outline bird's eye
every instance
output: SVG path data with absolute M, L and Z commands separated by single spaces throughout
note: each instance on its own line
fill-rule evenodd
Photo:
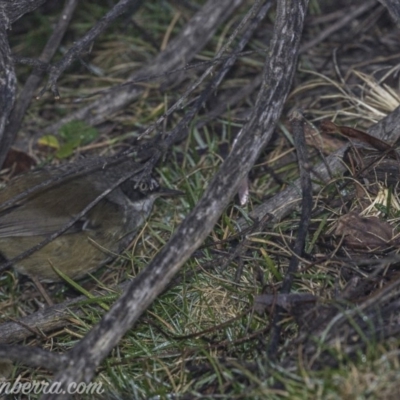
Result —
M 143 192 L 148 191 L 149 187 L 148 189 L 148 184 L 145 182 L 141 182 L 139 185 L 139 190 Z

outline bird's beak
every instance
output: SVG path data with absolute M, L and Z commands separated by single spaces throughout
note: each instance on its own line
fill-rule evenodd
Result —
M 157 194 L 162 197 L 178 196 L 185 195 L 185 193 L 181 191 L 167 188 L 165 187 L 159 187 L 157 191 Z

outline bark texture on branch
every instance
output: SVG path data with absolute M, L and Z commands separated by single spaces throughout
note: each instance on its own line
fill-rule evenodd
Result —
M 8 122 L 8 119 L 14 104 L 16 93 L 17 81 L 13 62 L 7 36 L 8 18 L 3 9 L 0 9 L 0 144 L 3 145 L 6 126 Z
M 397 0 L 379 0 L 388 10 L 395 22 L 396 22 L 399 27 L 400 25 L 400 2 Z
M 3 2 L 3 9 L 7 17 L 9 25 L 13 23 L 20 18 L 25 14 L 33 11 L 39 7 L 48 0 L 7 0 Z
M 46 70 L 36 66 L 31 73 L 26 82 L 23 88 L 20 92 L 17 100 L 10 114 L 9 119 L 1 145 L 0 152 L 0 166 L 2 166 L 10 148 L 13 144 L 21 126 L 22 121 L 34 95 L 45 74 Z M 53 30 L 53 32 L 39 57 L 39 61 L 45 64 L 49 63 L 57 50 L 68 27 L 75 9 L 79 0 L 67 0 L 62 11 L 58 21 Z

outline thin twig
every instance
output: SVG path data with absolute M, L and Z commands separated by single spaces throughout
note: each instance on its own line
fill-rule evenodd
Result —
M 300 113 L 295 110 L 291 116 L 292 131 L 296 149 L 300 174 L 300 178 L 302 193 L 302 208 L 298 231 L 293 250 L 293 255 L 290 260 L 288 269 L 284 278 L 280 292 L 282 294 L 286 294 L 290 293 L 294 277 L 298 270 L 299 260 L 303 253 L 310 221 L 312 208 L 312 187 L 310 173 L 310 168 L 308 162 L 307 151 L 304 132 L 303 119 Z M 269 358 L 274 360 L 277 354 L 280 336 L 282 328 L 281 321 L 284 314 L 282 307 L 277 306 L 274 313 L 269 346 L 268 351 Z
M 259 21 L 263 19 L 271 5 L 268 1 L 260 11 L 261 0 L 257 0 L 252 7 L 246 14 L 240 23 L 235 29 L 226 42 L 215 56 L 214 59 L 219 59 L 225 54 L 232 43 L 247 23 L 250 18 L 256 15 L 250 27 L 242 37 L 240 42 L 232 53 L 224 63 L 222 69 L 218 73 L 218 77 L 213 79 L 213 85 L 209 84 L 206 91 L 205 89 L 202 94 L 195 104 L 202 104 L 207 96 L 207 92 L 216 88 L 220 83 L 227 72 L 236 60 L 238 56 L 251 37 L 254 30 L 258 25 Z M 216 66 L 212 63 L 210 67 L 190 86 L 174 105 L 169 108 L 165 114 L 160 117 L 157 121 L 140 135 L 139 139 L 147 135 L 164 121 L 169 116 L 183 105 L 188 98 L 212 72 Z M 192 107 L 192 110 L 200 108 L 198 107 Z
M 166 49 L 157 55 L 153 61 L 130 76 L 128 79 L 133 81 L 151 75 L 158 75 L 181 67 L 189 62 L 201 49 L 213 35 L 215 31 L 245 0 L 220 0 L 216 2 L 213 0 L 209 0 L 199 12 L 195 14 L 182 30 L 177 37 L 170 41 Z M 96 125 L 106 120 L 110 114 L 114 113 L 124 107 L 138 97 L 143 93 L 143 87 L 134 84 L 120 87 L 116 90 L 110 92 L 86 106 L 81 108 L 56 122 L 45 129 L 45 133 L 53 133 L 66 123 L 77 119 L 86 121 L 90 125 Z M 175 74 L 175 84 L 184 77 L 177 78 Z
M 72 47 L 56 65 L 52 69 L 49 79 L 48 85 L 56 98 L 59 97 L 57 86 L 57 81 L 62 73 L 72 62 L 75 58 L 79 56 L 84 49 L 88 48 L 95 39 L 98 36 L 117 18 L 137 3 L 141 4 L 141 0 L 120 0 L 105 16 L 100 19 L 96 25 L 89 30 L 81 39 L 74 43 Z M 43 91 L 47 88 L 47 84 Z
M 168 134 L 162 136 L 166 137 L 160 141 L 159 135 L 157 136 L 143 146 L 137 149 L 137 153 L 142 157 L 148 157 L 149 153 L 153 159 L 155 164 L 159 159 L 172 145 L 181 141 L 188 135 L 188 127 L 195 116 L 200 110 L 205 102 L 218 87 L 221 83 L 226 75 L 232 67 L 237 58 L 237 54 L 244 48 L 252 36 L 256 28 L 263 19 L 271 6 L 271 2 L 268 0 L 259 10 L 255 6 L 248 12 L 244 18 L 247 22 L 251 15 L 256 11 L 258 11 L 256 15 L 251 22 L 243 34 L 239 42 L 230 57 L 222 64 L 221 68 L 216 75 L 208 84 L 198 97 L 182 119 Z M 237 28 L 228 41 L 231 42 L 240 31 Z M 181 102 L 179 101 L 171 108 L 175 110 L 175 105 Z M 185 93 L 189 94 L 191 89 Z M 243 25 L 241 23 L 238 28 Z M 201 78 L 205 77 L 205 73 Z M 146 130 L 142 136 L 147 132 Z

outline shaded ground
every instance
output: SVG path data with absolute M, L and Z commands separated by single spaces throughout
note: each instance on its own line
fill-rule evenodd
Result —
M 350 141 L 340 135 L 317 129 L 322 119 L 365 130 L 400 106 L 398 65 L 400 56 L 399 31 L 379 2 L 321 2 L 311 2 L 303 36 L 298 67 L 287 103 L 273 136 L 248 177 L 249 201 L 242 205 L 237 195 L 205 242 L 190 259 L 173 282 L 100 366 L 96 379 L 107 386 L 107 398 L 145 397 L 180 394 L 188 398 L 283 398 L 351 398 L 369 396 L 389 399 L 398 397 L 399 280 L 398 231 L 400 200 L 398 196 L 398 159 L 372 145 L 350 145 L 344 157 L 344 172 L 336 171 L 314 196 L 306 243 L 293 278 L 290 295 L 281 293 L 301 221 L 299 206 L 280 219 L 265 218 L 252 226 L 249 214 L 291 186 L 299 174 L 289 114 L 294 108 L 303 110 L 308 154 L 308 170 Z M 130 89 L 141 91 L 136 100 L 117 111 L 95 118 L 89 112 L 85 123 L 67 122 L 67 118 L 110 91 L 110 86 L 123 84 L 164 50 L 201 6 L 200 2 L 169 2 L 145 3 L 134 13 L 124 15 L 96 40 L 92 48 L 60 76 L 57 89 L 62 97 L 56 102 L 50 90 L 32 103 L 19 130 L 16 145 L 39 164 L 47 162 L 59 163 L 85 155 L 109 155 L 137 144 L 138 137 L 181 96 L 191 83 L 202 74 L 231 31 L 251 6 L 245 1 L 187 66 L 170 75 L 149 73 Z M 103 289 L 102 304 L 112 304 L 115 286 L 138 274 L 167 241 L 172 232 L 194 206 L 230 150 L 235 137 L 247 119 L 256 100 L 269 38 L 273 34 L 274 8 L 258 28 L 218 90 L 206 102 L 189 126 L 188 137 L 173 146 L 156 168 L 163 182 L 185 191 L 186 197 L 158 204 L 147 225 L 121 259 L 79 283 L 94 294 Z M 43 300 L 31 282 L 10 271 L 2 275 L 0 291 L 2 322 L 36 314 L 43 334 L 10 330 L 4 341 L 19 337 L 26 344 L 62 353 L 71 348 L 104 314 L 103 308 L 89 303 L 70 310 L 63 307 L 67 319 L 56 325 L 52 313 L 45 329 L 40 323 Z M 25 16 L 13 25 L 10 40 L 13 54 L 37 58 L 61 7 L 51 1 L 39 11 Z M 55 58 L 61 59 L 66 50 L 110 8 L 108 2 L 87 2 L 79 5 Z M 158 129 L 165 133 L 174 127 L 206 84 L 202 83 L 180 109 L 164 120 Z M 56 304 L 78 297 L 77 291 L 64 283 L 45 287 Z M 50 378 L 49 371 L 16 366 L 11 377 L 21 375 L 25 380 Z M 20 85 L 25 81 L 32 68 L 18 64 L 17 73 Z M 380 137 L 392 145 L 397 138 L 392 130 L 391 137 Z M 25 156 L 12 165 L 25 168 Z M 9 169 L 3 172 L 4 182 L 15 172 Z M 87 132 L 83 140 L 75 138 L 74 132 Z M 240 230 L 242 218 L 250 222 Z

